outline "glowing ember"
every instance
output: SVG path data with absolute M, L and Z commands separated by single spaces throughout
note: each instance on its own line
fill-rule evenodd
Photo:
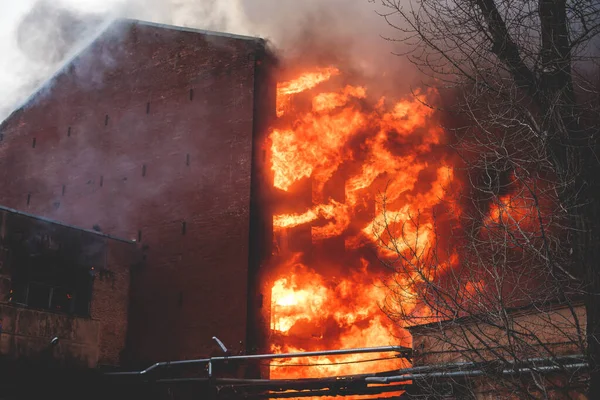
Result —
M 271 310 L 272 350 L 278 352 L 309 351 L 327 349 L 411 344 L 408 335 L 385 316 L 379 308 L 388 293 L 382 283 L 388 275 L 379 265 L 377 258 L 367 259 L 358 255 L 361 247 L 376 245 L 381 258 L 411 249 L 421 250 L 430 247 L 434 238 L 433 209 L 443 203 L 447 188 L 454 180 L 453 170 L 436 151 L 444 141 L 444 132 L 435 121 L 432 109 L 426 105 L 427 97 L 436 93 L 424 93 L 389 104 L 385 99 L 370 99 L 364 86 L 342 84 L 343 73 L 337 68 L 329 67 L 301 73 L 297 79 L 279 85 L 277 108 L 279 120 L 269 136 L 274 186 L 294 200 L 302 189 L 302 181 L 310 180 L 312 202 L 299 212 L 282 213 L 274 216 L 275 234 L 309 226 L 313 245 L 318 245 L 327 239 L 341 238 L 346 250 L 324 245 L 321 256 L 308 257 L 301 252 L 278 254 L 277 276 L 271 283 Z M 389 359 L 390 354 L 363 354 L 337 357 L 319 357 L 313 360 L 284 360 L 271 363 L 271 378 L 326 376 L 382 371 L 400 368 L 404 363 L 398 359 Z M 413 308 L 417 304 L 408 292 L 403 301 Z M 313 101 L 295 101 L 301 95 Z M 328 90 L 318 90 L 326 81 Z

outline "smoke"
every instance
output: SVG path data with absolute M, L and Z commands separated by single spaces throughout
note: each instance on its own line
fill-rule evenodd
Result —
M 139 19 L 159 23 L 263 37 L 271 42 L 283 60 L 314 62 L 317 56 L 323 61 L 344 57 L 346 66 L 351 64 L 365 76 L 381 78 L 392 70 L 403 69 L 402 82 L 408 82 L 406 65 L 390 54 L 395 46 L 382 39 L 381 35 L 390 36 L 394 33 L 386 28 L 385 21 L 376 14 L 372 3 L 367 0 L 307 0 L 300 2 L 293 0 L 212 0 L 206 1 L 178 0 L 21 0 L 17 2 L 3 2 L 0 6 L 0 55 L 0 122 L 32 94 L 38 85 L 49 78 L 63 63 L 84 46 L 111 20 L 122 17 Z

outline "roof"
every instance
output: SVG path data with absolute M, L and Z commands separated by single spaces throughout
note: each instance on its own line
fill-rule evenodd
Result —
M 83 43 L 73 55 L 60 65 L 60 67 L 47 79 L 36 88 L 31 95 L 14 110 L 4 121 L 0 121 L 0 128 L 17 113 L 27 106 L 43 91 L 51 88 L 56 78 L 63 74 L 89 47 L 114 27 L 120 25 L 138 25 L 152 27 L 167 30 L 173 30 L 183 32 L 195 33 L 199 35 L 221 37 L 253 42 L 262 48 L 266 45 L 266 41 L 262 38 L 242 35 L 190 28 L 151 22 L 127 18 L 118 18 L 107 22 L 101 25 L 96 34 Z
M 5 211 L 14 214 L 19 215 L 38 220 L 44 222 L 72 229 L 91 234 L 109 239 L 127 243 L 135 245 L 136 241 L 117 237 L 93 230 L 79 227 L 67 224 L 57 221 L 27 213 L 6 207 L 0 205 L 0 211 Z
M 117 19 L 112 23 L 126 23 L 128 22 L 132 24 L 156 27 L 163 29 L 174 30 L 186 32 L 202 34 L 202 35 L 224 37 L 242 40 L 247 40 L 256 42 L 259 44 L 264 44 L 265 40 L 259 37 L 250 36 L 221 32 L 206 30 L 163 24 L 140 20 L 134 19 L 123 18 L 121 19 Z

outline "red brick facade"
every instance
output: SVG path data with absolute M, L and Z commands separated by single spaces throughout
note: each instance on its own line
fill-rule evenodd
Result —
M 262 199 L 266 184 L 262 139 L 274 110 L 274 87 L 271 74 L 272 64 L 262 40 L 195 31 L 126 20 L 115 22 L 29 101 L 0 125 L 0 204 L 86 228 L 98 225 L 105 233 L 140 241 L 145 247 L 145 262 L 133 277 L 128 347 L 130 359 L 142 362 L 199 357 L 215 350 L 211 336 L 217 336 L 235 350 L 239 343 L 257 339 L 251 332 L 259 295 L 254 288 L 259 264 L 269 253 L 269 219 Z
M 0 332 L 0 357 L 19 358 L 36 358 L 48 350 L 50 340 L 54 337 L 59 337 L 59 343 L 53 350 L 53 357 L 68 364 L 92 367 L 99 365 L 118 366 L 126 344 L 128 320 L 130 282 L 130 271 L 140 260 L 138 248 L 134 242 L 113 238 L 98 232 L 81 230 L 0 207 L 0 318 L 2 325 Z M 22 277 L 31 266 L 31 260 L 37 260 L 48 272 L 46 279 L 57 273 L 56 267 L 75 267 L 87 277 L 83 285 L 72 286 L 76 302 L 81 301 L 82 306 L 70 310 L 54 307 L 39 307 L 18 296 L 19 286 L 17 276 Z M 91 297 L 82 295 L 76 291 L 81 288 L 86 293 L 91 283 Z M 21 246 L 27 246 L 28 251 L 23 254 Z M 61 297 L 59 292 L 54 292 L 53 298 Z M 55 281 L 53 285 L 57 288 L 62 285 Z M 41 282 L 31 279 L 38 287 Z M 30 291 L 27 297 L 32 298 Z

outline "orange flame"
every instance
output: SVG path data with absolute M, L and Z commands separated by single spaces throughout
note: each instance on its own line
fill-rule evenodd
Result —
M 328 81 L 332 76 L 340 74 L 338 68 L 329 67 L 318 69 L 313 72 L 308 72 L 303 74 L 298 78 L 288 82 L 284 83 L 278 85 L 277 90 L 278 101 L 277 108 L 277 116 L 281 117 L 285 112 L 286 107 L 289 103 L 289 96 L 300 93 L 313 88 L 323 82 Z
M 498 198 L 497 202 L 491 204 L 488 216 L 485 221 L 489 226 L 499 225 L 516 230 L 535 225 L 537 215 L 534 200 L 526 198 L 520 195 L 506 195 Z
M 339 281 L 326 282 L 322 276 L 299 262 L 297 253 L 287 264 L 288 267 L 294 266 L 296 273 L 277 279 L 272 287 L 271 330 L 285 343 L 285 339 L 291 337 L 304 341 L 317 343 L 309 350 L 324 350 L 323 346 L 319 346 L 319 342 L 326 342 L 328 333 L 338 328 L 343 330 L 344 334 L 336 338 L 336 342 L 347 348 L 389 345 L 396 343 L 390 336 L 391 323 L 379 310 L 378 306 L 385 298 L 385 288 L 373 281 L 367 285 L 363 276 L 355 275 Z M 271 377 L 299 378 L 309 376 L 324 376 L 347 375 L 376 368 L 390 369 L 399 368 L 404 364 L 392 354 L 382 353 L 372 353 L 339 356 L 315 357 L 298 360 L 282 360 L 271 364 Z M 296 352 L 307 351 L 306 347 L 283 344 L 272 344 L 272 352 Z M 310 372 L 300 366 L 310 366 Z M 377 358 L 378 362 L 369 361 Z
M 301 182 L 310 178 L 312 201 L 302 212 L 274 215 L 274 231 L 291 230 L 303 226 L 310 227 L 312 243 L 320 243 L 329 238 L 343 238 L 347 252 L 339 255 L 339 262 L 303 261 L 303 254 L 279 254 L 278 273 L 271 286 L 271 311 L 272 351 L 290 352 L 337 348 L 365 347 L 395 344 L 410 345 L 410 340 L 406 333 L 387 318 L 380 308 L 388 293 L 382 284 L 387 274 L 379 268 L 376 261 L 358 257 L 348 260 L 344 255 L 369 244 L 378 246 L 380 256 L 384 257 L 413 249 L 421 250 L 430 247 L 435 239 L 432 209 L 444 202 L 447 187 L 454 182 L 453 169 L 434 153 L 435 147 L 445 142 L 444 132 L 435 122 L 433 110 L 427 106 L 427 96 L 435 96 L 434 92 L 420 93 L 389 105 L 384 97 L 373 102 L 364 86 L 344 85 L 333 78 L 344 76 L 338 68 L 328 67 L 300 74 L 298 78 L 278 86 L 277 113 L 280 119 L 270 135 L 271 163 L 275 187 L 293 198 L 302 186 Z M 297 367 L 298 360 L 282 360 L 271 364 L 271 377 L 293 377 L 326 376 L 397 369 L 404 363 L 386 353 L 333 357 L 326 357 L 300 362 L 319 365 Z M 294 103 L 299 94 L 311 95 L 311 103 Z M 415 307 L 417 301 L 407 293 L 406 304 Z M 343 196 L 331 195 L 336 188 L 343 189 Z M 320 85 L 326 82 L 328 90 L 319 91 Z M 325 254 L 336 251 L 326 247 Z M 367 360 L 380 358 L 377 362 Z

